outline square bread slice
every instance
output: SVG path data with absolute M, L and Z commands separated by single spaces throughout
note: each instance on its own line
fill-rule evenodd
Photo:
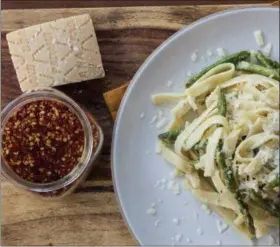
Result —
M 8 42 L 9 49 L 20 86 L 23 91 L 31 90 L 36 88 L 57 86 L 72 83 L 93 79 L 101 78 L 105 76 L 95 32 L 90 15 L 86 14 L 57 20 L 29 27 L 8 33 L 6 37 Z

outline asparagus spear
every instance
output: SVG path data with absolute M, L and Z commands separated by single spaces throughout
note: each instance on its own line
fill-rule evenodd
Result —
M 235 194 L 235 197 L 239 205 L 241 213 L 245 216 L 245 222 L 248 227 L 250 233 L 251 233 L 254 237 L 256 233 L 255 232 L 254 222 L 253 218 L 250 213 L 248 205 L 246 204 L 242 198 L 241 194 L 239 190 L 237 190 Z
M 265 199 L 258 195 L 253 191 L 251 191 L 250 195 L 252 199 L 253 200 L 260 206 L 264 209 L 272 214 L 273 216 L 280 217 L 280 207 L 279 203 L 275 202 L 274 201 L 269 199 Z
M 208 139 L 203 139 L 197 143 L 193 146 L 193 149 L 196 150 L 205 149 L 208 143 Z
M 172 130 L 168 131 L 158 135 L 158 138 L 165 143 L 169 145 L 174 144 L 178 136 L 181 132 L 181 130 Z
M 227 104 L 225 94 L 223 90 L 221 88 L 218 100 L 218 106 L 219 114 L 223 116 L 226 116 L 227 110 Z
M 249 211 L 248 205 L 246 204 L 242 198 L 241 194 L 237 187 L 237 184 L 234 177 L 231 167 L 226 165 L 226 158 L 224 152 L 221 151 L 222 143 L 223 142 L 219 142 L 218 149 L 218 151 L 216 155 L 216 162 L 218 166 L 222 172 L 226 185 L 229 190 L 229 191 L 233 193 L 238 203 L 240 208 L 240 212 L 245 216 L 245 221 L 251 234 L 255 237 L 255 231 L 254 222 L 252 217 Z
M 269 77 L 273 77 L 271 78 L 278 80 L 279 82 L 279 72 L 275 69 L 268 68 L 258 65 L 250 63 L 245 61 L 241 61 L 236 65 L 236 69 L 241 70 L 242 70 L 258 74 L 263 75 Z
M 216 155 L 216 161 L 217 165 L 222 172 L 223 176 L 224 179 L 227 187 L 230 191 L 230 192 L 235 193 L 237 189 L 237 186 L 234 178 L 232 169 L 228 166 L 226 164 L 226 160 L 224 152 L 220 151 L 218 151 Z
M 221 64 L 226 63 L 231 63 L 236 64 L 241 61 L 243 61 L 250 57 L 250 52 L 246 51 L 241 51 L 236 53 L 235 53 L 225 57 L 221 59 L 209 66 L 203 69 L 202 71 L 190 78 L 189 82 L 186 84 L 186 88 L 188 88 L 192 85 L 200 78 L 209 71 L 213 68 Z
M 279 173 L 275 179 L 274 179 L 269 183 L 269 187 L 272 188 L 279 187 L 280 183 L 280 178 Z
M 260 51 L 258 51 L 255 55 L 256 58 L 258 62 L 262 64 L 264 66 L 268 68 L 276 69 L 280 69 L 280 63 L 276 61 L 272 60 L 272 59 L 265 55 Z

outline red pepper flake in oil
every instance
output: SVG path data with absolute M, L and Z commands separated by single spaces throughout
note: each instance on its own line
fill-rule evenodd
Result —
M 20 177 L 31 182 L 40 183 L 46 183 L 58 180 L 69 174 L 78 163 L 82 155 L 84 148 L 84 131 L 81 123 L 76 114 L 65 105 L 59 102 L 51 100 L 39 100 L 26 104 L 20 108 L 7 120 L 3 129 L 2 142 L 2 156 L 4 160 L 13 170 Z

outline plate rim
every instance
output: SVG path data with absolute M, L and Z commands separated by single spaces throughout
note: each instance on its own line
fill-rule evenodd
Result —
M 122 217 L 129 232 L 134 239 L 138 245 L 144 245 L 143 243 L 134 231 L 133 227 L 129 223 L 127 216 L 123 207 L 123 204 L 120 198 L 120 192 L 117 182 L 115 174 L 115 170 L 116 166 L 114 161 L 117 131 L 119 127 L 120 123 L 121 115 L 123 114 L 123 110 L 127 100 L 128 96 L 142 73 L 145 69 L 166 46 L 185 33 L 199 25 L 203 24 L 209 20 L 233 13 L 246 11 L 259 10 L 277 10 L 278 6 L 274 6 L 259 6 L 239 7 L 235 7 L 230 9 L 219 11 L 201 18 L 189 24 L 184 26 L 166 39 L 149 55 L 141 65 L 131 80 L 124 94 L 119 107 L 117 113 L 114 123 L 111 145 L 111 149 L 110 160 L 111 158 L 110 166 L 112 178 L 114 192 L 118 207 Z

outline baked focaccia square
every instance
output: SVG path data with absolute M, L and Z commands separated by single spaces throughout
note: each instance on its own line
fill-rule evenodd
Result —
M 39 87 L 50 87 L 79 82 L 87 80 L 101 78 L 105 76 L 95 32 L 90 15 L 86 14 L 57 20 L 29 27 L 8 33 L 6 37 L 7 39 L 10 53 L 20 86 L 23 91 L 31 90 Z

